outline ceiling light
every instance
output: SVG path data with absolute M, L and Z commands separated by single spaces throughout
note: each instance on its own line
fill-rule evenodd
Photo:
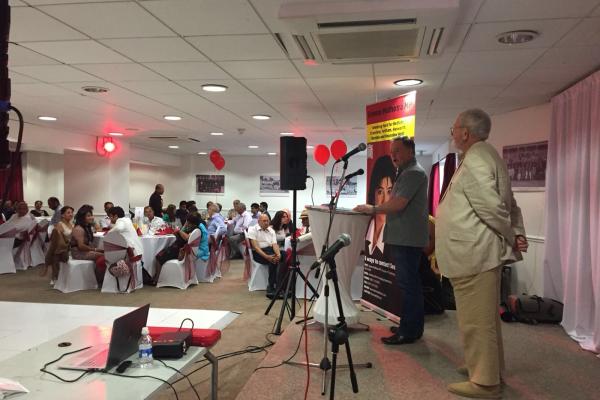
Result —
M 223 136 L 223 133 L 221 132 L 211 132 L 210 135 L 215 136 Z
M 46 116 L 38 116 L 38 120 L 47 121 L 56 121 L 57 119 L 56 117 Z
M 112 153 L 116 149 L 116 145 L 111 141 L 107 141 L 109 142 L 105 142 L 103 146 L 104 150 L 108 153 Z
M 105 87 L 95 86 L 85 86 L 81 88 L 83 89 L 83 90 L 90 93 L 105 93 L 109 91 L 109 89 Z
M 526 43 L 532 41 L 540 35 L 537 31 L 529 30 L 517 30 L 513 31 L 506 32 L 499 34 L 496 38 L 499 43 L 509 45 Z
M 166 115 L 162 117 L 166 120 L 173 121 L 178 121 L 182 119 L 182 117 L 170 115 Z
M 310 145 L 307 145 L 307 149 L 314 149 L 314 146 Z
M 266 115 L 256 114 L 258 115 L 253 115 L 252 118 L 256 120 L 267 120 L 271 118 L 271 116 L 264 114 Z
M 202 90 L 209 92 L 223 92 L 227 90 L 229 88 L 228 87 L 224 85 L 214 84 L 204 84 L 206 85 L 202 85 Z
M 402 87 L 419 85 L 424 82 L 423 81 L 419 79 L 402 79 L 394 82 L 394 85 Z
M 260 147 L 256 145 L 255 145 L 249 145 L 248 148 L 251 149 L 256 149 Z
M 168 147 L 171 149 L 177 149 L 180 147 L 176 145 L 169 145 Z
M 270 153 L 266 153 L 271 156 L 277 155 L 277 153 L 273 152 L 268 152 Z
M 123 136 L 123 133 L 117 132 L 109 132 L 108 135 L 115 136 Z
M 281 132 L 280 135 L 285 136 L 292 136 L 295 134 L 292 132 Z
M 198 152 L 198 155 L 207 155 L 207 153 L 205 152 Z

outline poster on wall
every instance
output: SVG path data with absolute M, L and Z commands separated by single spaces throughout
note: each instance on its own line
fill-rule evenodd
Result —
M 225 180 L 225 175 L 196 175 L 196 193 L 224 194 Z
M 548 141 L 534 143 L 505 146 L 503 148 L 503 158 L 507 165 L 509 176 L 510 176 L 513 190 L 518 191 L 543 191 L 545 187 L 545 181 L 548 146 Z
M 357 196 L 357 176 L 353 176 L 350 180 L 346 182 L 339 197 L 353 197 Z M 326 194 L 329 198 L 332 195 L 331 190 L 332 188 L 334 192 L 337 191 L 340 181 L 341 176 L 326 176 Z
M 396 175 L 396 171 L 390 156 L 390 145 L 393 138 L 400 136 L 414 137 L 415 130 L 416 92 L 412 91 L 404 95 L 381 102 L 366 106 L 367 146 L 367 196 L 366 203 L 374 205 L 382 204 L 389 199 Z M 365 240 L 365 246 L 363 291 L 361 301 L 365 306 L 397 322 L 401 309 L 401 293 L 395 282 L 395 266 L 391 261 L 389 250 L 383 241 L 383 233 L 386 222 L 386 214 L 377 214 L 370 221 Z
M 289 193 L 289 191 L 280 189 L 280 176 L 270 175 L 261 175 L 259 181 L 259 194 L 262 196 L 287 196 Z

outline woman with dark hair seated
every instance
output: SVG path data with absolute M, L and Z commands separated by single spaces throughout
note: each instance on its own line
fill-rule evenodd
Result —
M 288 210 L 277 211 L 271 222 L 271 226 L 276 233 L 277 241 L 281 248 L 283 248 L 283 243 L 285 242 L 285 238 L 290 235 L 289 226 L 290 220 L 290 216 Z
M 174 229 L 181 229 L 182 226 L 179 219 L 176 213 L 177 209 L 175 205 L 173 204 L 169 204 L 163 217 L 164 222 L 169 226 Z
M 60 262 L 67 262 L 69 254 L 69 246 L 71 239 L 72 231 L 74 227 L 72 223 L 74 209 L 69 206 L 65 206 L 60 209 L 61 219 L 55 226 L 51 234 L 49 247 L 46 254 L 44 268 L 40 271 L 40 276 L 45 276 L 50 266 L 51 267 L 52 273 L 50 284 L 53 286 L 58 277 Z
M 93 242 L 94 238 L 93 234 L 94 220 L 91 207 L 82 206 L 75 216 L 75 227 L 72 232 L 71 243 L 71 254 L 73 259 L 80 260 L 90 260 L 95 262 L 95 273 L 98 284 L 102 285 L 103 280 L 106 268 L 106 264 L 102 249 L 94 247 Z
M 162 266 L 169 260 L 178 259 L 180 251 L 188 242 L 190 234 L 196 229 L 201 229 L 201 238 L 199 247 L 197 257 L 204 260 L 208 259 L 209 252 L 208 247 L 208 235 L 205 227 L 201 223 L 200 215 L 196 212 L 191 212 L 188 216 L 185 224 L 182 229 L 175 233 L 176 241 L 168 247 L 157 254 L 156 259 L 159 265 L 156 270 L 153 280 L 154 285 L 158 282 Z

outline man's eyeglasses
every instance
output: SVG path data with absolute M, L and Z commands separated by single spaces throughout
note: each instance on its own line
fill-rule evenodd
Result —
M 454 127 L 454 126 L 450 128 L 450 131 L 451 137 L 454 133 L 455 129 L 463 128 L 465 127 L 460 126 Z

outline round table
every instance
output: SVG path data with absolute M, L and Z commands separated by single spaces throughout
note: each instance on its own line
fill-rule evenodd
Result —
M 152 276 L 154 276 L 156 266 L 156 262 L 155 256 L 162 250 L 174 243 L 176 239 L 174 235 L 144 235 L 140 237 L 143 249 L 142 258 L 144 269 Z M 94 243 L 96 247 L 102 247 L 104 233 L 96 233 L 95 236 Z
M 359 260 L 360 252 L 364 247 L 364 238 L 371 216 L 347 210 L 338 209 L 335 215 L 329 238 L 329 245 L 333 244 L 342 233 L 350 234 L 351 240 L 350 245 L 342 248 L 335 257 L 342 306 L 347 324 L 355 324 L 359 322 L 359 311 L 352 299 L 350 294 L 352 277 Z M 314 247 L 320 255 L 320 250 L 325 242 L 329 219 L 329 211 L 327 207 L 318 207 L 310 206 L 308 211 Z M 320 296 L 315 304 L 313 313 L 315 320 L 321 323 L 325 323 L 327 313 L 327 324 L 332 325 L 337 323 L 339 315 L 336 294 L 331 280 L 328 301 L 327 303 L 322 285 Z M 328 304 L 328 311 L 326 314 L 326 304 Z

